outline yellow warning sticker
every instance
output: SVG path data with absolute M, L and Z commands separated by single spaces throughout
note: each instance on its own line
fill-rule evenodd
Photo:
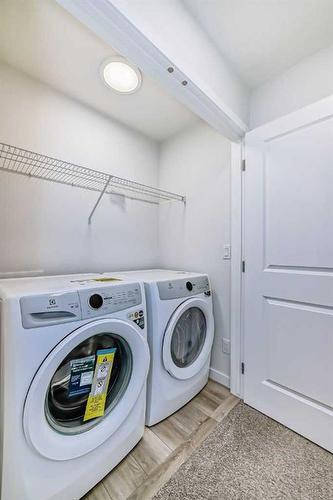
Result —
M 87 402 L 83 421 L 91 420 L 90 419 L 103 416 L 105 412 L 105 406 L 108 388 L 116 351 L 116 347 L 111 349 L 106 349 L 97 351 L 97 356 L 93 379 L 90 393 Z

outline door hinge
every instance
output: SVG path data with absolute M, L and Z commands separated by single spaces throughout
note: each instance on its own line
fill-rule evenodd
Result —
M 241 364 L 241 374 L 244 374 L 245 372 L 245 365 L 243 361 Z
M 242 264 L 242 272 L 245 273 L 245 262 L 243 259 Z
M 242 159 L 241 165 L 241 169 L 242 171 L 246 171 L 246 160 L 244 159 Z

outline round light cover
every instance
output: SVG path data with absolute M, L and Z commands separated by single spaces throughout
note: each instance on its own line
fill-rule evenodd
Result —
M 124 94 L 129 94 L 133 93 L 139 89 L 141 85 L 142 79 L 140 71 L 129 63 L 125 58 L 119 57 L 111 57 L 102 63 L 101 71 L 104 82 L 116 92 Z

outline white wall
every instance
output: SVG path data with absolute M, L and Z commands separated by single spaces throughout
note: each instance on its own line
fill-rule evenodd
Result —
M 162 144 L 160 156 L 160 182 L 165 189 L 174 190 L 187 195 L 186 207 L 178 204 L 170 204 L 162 206 L 160 212 L 160 245 L 161 263 L 165 267 L 204 272 L 210 275 L 214 296 L 214 307 L 216 327 L 211 366 L 215 370 L 213 374 L 223 383 L 227 384 L 229 375 L 229 355 L 222 354 L 222 337 L 229 338 L 230 322 L 230 261 L 223 259 L 223 245 L 230 243 L 230 143 L 206 124 L 201 124 L 170 139 Z
M 222 353 L 222 336 L 229 337 L 230 310 L 230 261 L 223 260 L 223 245 L 230 242 L 230 142 L 203 122 L 159 145 L 5 65 L 0 65 L 0 141 L 153 185 L 187 195 L 186 209 L 181 203 L 163 204 L 159 211 L 158 206 L 116 197 L 105 197 L 95 213 L 91 227 L 87 223 L 87 218 L 99 194 L 80 189 L 2 172 L 0 187 L 0 273 L 35 270 L 42 270 L 47 273 L 102 271 L 136 268 L 165 267 L 206 272 L 210 275 L 214 292 L 214 305 L 216 324 L 216 335 L 212 359 L 212 367 L 222 383 L 228 384 L 229 356 Z
M 256 88 L 252 93 L 250 105 L 250 127 L 254 128 L 267 122 L 301 108 L 316 101 L 333 94 L 333 46 L 320 51 L 311 56 L 304 59 L 286 72 L 274 79 Z
M 92 271 L 156 266 L 158 262 L 158 206 L 116 197 L 105 197 L 95 213 L 91 227 L 86 220 L 97 198 L 98 193 L 14 175 L 1 173 L 0 194 L 0 272 L 41 269 L 48 273 Z M 158 147 L 156 143 L 84 106 L 4 65 L 0 65 L 0 141 L 65 160 L 152 185 L 158 185 Z

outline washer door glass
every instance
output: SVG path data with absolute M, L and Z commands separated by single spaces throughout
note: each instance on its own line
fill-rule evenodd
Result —
M 54 374 L 50 383 L 45 402 L 45 412 L 47 420 L 52 427 L 59 432 L 66 434 L 75 434 L 83 432 L 94 426 L 103 418 L 112 411 L 125 392 L 131 376 L 132 368 L 132 357 L 130 349 L 126 341 L 122 338 L 114 334 L 108 333 L 101 333 L 88 338 L 76 346 L 64 359 L 58 367 Z M 82 393 L 71 393 L 70 387 L 71 379 L 71 362 L 78 362 L 90 356 L 94 367 L 97 351 L 103 349 L 108 349 L 115 348 L 116 350 L 107 392 L 104 416 L 84 422 L 83 419 L 90 390 L 89 389 Z
M 176 324 L 173 331 L 170 348 L 172 360 L 175 365 L 180 368 L 184 368 L 189 366 L 197 359 L 205 343 L 207 328 L 205 315 L 199 307 L 190 307 L 183 312 Z

